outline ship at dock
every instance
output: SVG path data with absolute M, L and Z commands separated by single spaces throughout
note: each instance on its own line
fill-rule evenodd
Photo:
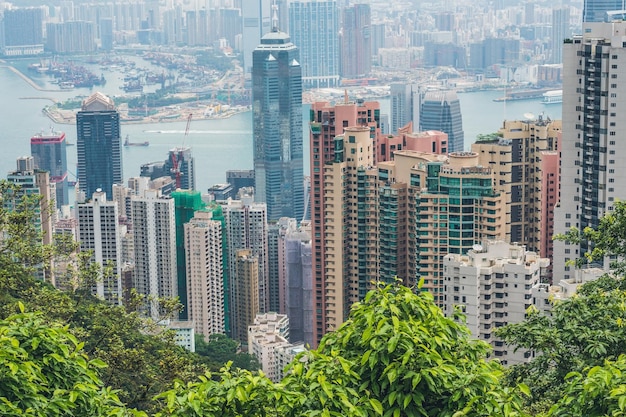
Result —
M 557 104 L 562 103 L 563 99 L 563 97 L 562 90 L 550 90 L 552 91 L 548 91 L 543 94 L 542 104 Z

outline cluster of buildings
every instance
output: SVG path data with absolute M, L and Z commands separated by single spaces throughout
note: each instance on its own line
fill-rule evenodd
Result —
M 119 116 L 111 99 L 97 92 L 85 100 L 77 116 L 78 190 L 73 212 L 67 208 L 67 172 L 64 134 L 36 135 L 31 140 L 32 157 L 23 157 L 7 179 L 43 196 L 42 213 L 56 195 L 57 218 L 41 217 L 40 224 L 48 243 L 54 233 L 69 233 L 109 271 L 93 285 L 93 293 L 114 304 L 121 304 L 130 288 L 146 296 L 142 313 L 159 321 L 161 314 L 158 297 L 178 297 L 184 307 L 172 326 L 204 334 L 225 333 L 244 344 L 273 379 L 280 379 L 282 366 L 307 346 L 316 346 L 327 332 L 337 329 L 348 317 L 352 303 L 361 300 L 377 281 L 397 282 L 414 287 L 419 279 L 447 315 L 462 308 L 473 336 L 493 345 L 493 355 L 507 365 L 528 360 L 534 352 L 514 351 L 494 335 L 495 328 L 521 321 L 531 305 L 547 312 L 551 299 L 569 297 L 580 283 L 599 277 L 609 266 L 600 264 L 577 270 L 567 262 L 581 257 L 589 249 L 585 243 L 552 242 L 552 236 L 572 228 L 596 227 L 601 216 L 612 211 L 626 180 L 618 167 L 626 162 L 626 151 L 618 140 L 625 132 L 619 117 L 626 103 L 620 76 L 626 59 L 626 21 L 587 22 L 582 33 L 563 43 L 564 75 L 563 121 L 542 117 L 504 121 L 497 133 L 479 136 L 469 151 L 464 149 L 458 101 L 453 92 L 423 92 L 409 85 L 392 87 L 392 134 L 382 133 L 380 105 L 376 101 L 350 100 L 347 93 L 341 102 L 313 102 L 309 114 L 310 177 L 303 174 L 302 93 L 304 72 L 297 46 L 279 29 L 277 15 L 252 54 L 253 171 L 229 171 L 227 184 L 215 185 L 206 195 L 195 190 L 194 160 L 190 149 L 173 148 L 165 161 L 143 165 L 141 175 L 123 184 Z M 42 270 L 41 275 L 61 287 L 76 285 L 59 269 Z

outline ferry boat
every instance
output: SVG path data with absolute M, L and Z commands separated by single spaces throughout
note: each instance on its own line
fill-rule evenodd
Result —
M 545 104 L 555 104 L 562 103 L 562 90 L 552 90 L 544 93 L 542 103 Z

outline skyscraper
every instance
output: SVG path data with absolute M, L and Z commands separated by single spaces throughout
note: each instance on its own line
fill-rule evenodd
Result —
M 0 29 L 4 32 L 0 34 L 0 54 L 7 56 L 31 55 L 43 53 L 43 8 L 21 8 L 5 9 L 2 18 L 0 18 Z
M 241 9 L 243 20 L 243 34 L 242 38 L 243 46 L 243 58 L 244 74 L 251 73 L 253 65 L 253 51 L 259 44 L 263 35 L 271 30 L 271 0 L 248 0 L 243 4 Z
M 300 49 L 300 62 L 302 66 L 302 77 L 304 85 L 312 87 L 331 87 L 339 84 L 339 11 L 335 0 L 299 0 L 289 2 L 289 32 L 293 42 Z
M 438 130 L 448 134 L 449 152 L 463 151 L 464 147 L 464 135 L 462 123 L 462 118 L 459 100 L 455 91 L 432 91 L 425 94 L 422 100 L 420 112 L 420 131 L 429 130 Z
M 196 183 L 195 160 L 192 155 L 190 147 L 184 146 L 186 147 L 177 147 L 170 150 L 166 162 L 165 160 L 164 168 L 166 175 L 170 175 L 175 180 L 178 174 L 181 183 L 176 186 L 185 190 L 195 190 Z
M 203 334 L 206 341 L 211 334 L 225 333 L 224 312 L 224 297 L 223 276 L 224 256 L 222 244 L 222 221 L 212 220 L 212 211 L 198 211 L 190 221 L 184 225 L 185 235 L 185 246 L 187 273 L 187 303 L 188 318 L 194 322 L 197 333 Z
M 302 218 L 304 210 L 303 140 L 302 135 L 302 80 L 297 47 L 291 42 L 288 35 L 274 27 L 272 31 L 263 36 L 261 43 L 253 52 L 252 84 L 252 101 L 254 146 L 253 155 L 255 175 L 255 194 L 258 201 L 267 203 L 268 220 L 277 220 L 281 217 Z
M 118 220 L 118 207 L 115 201 L 107 201 L 106 194 L 99 190 L 94 193 L 90 202 L 78 204 L 78 233 L 81 251 L 93 251 L 93 260 L 104 267 L 111 262 L 111 275 L 105 274 L 93 285 L 93 292 L 99 297 L 113 304 L 118 305 L 122 303 L 121 252 L 122 246 Z
M 54 197 L 56 201 L 56 207 L 60 209 L 62 205 L 69 204 L 67 160 L 66 146 L 67 146 L 65 133 L 52 131 L 48 134 L 37 134 L 30 138 L 31 152 L 34 158 L 35 168 L 49 172 L 51 183 L 55 184 L 56 188 L 56 194 Z
M 371 70 L 371 12 L 369 4 L 355 4 L 343 10 L 343 16 L 341 40 L 341 76 L 345 78 L 355 78 L 367 76 Z
M 563 57 L 563 41 L 571 35 L 570 26 L 570 6 L 566 7 L 554 8 L 552 11 L 552 23 L 551 46 L 551 56 L 550 63 L 557 64 L 562 63 Z
M 122 144 L 120 134 L 120 127 L 119 114 L 116 110 L 112 100 L 100 92 L 96 92 L 86 99 L 76 117 L 77 131 L 78 175 L 80 189 L 88 198 L 99 189 L 108 195 L 112 195 L 112 184 L 121 184 L 123 180 L 122 167 Z
M 601 216 L 614 210 L 615 201 L 625 199 L 626 177 L 623 168 L 626 164 L 626 147 L 621 139 L 626 135 L 626 125 L 623 121 L 623 115 L 626 108 L 626 86 L 622 81 L 626 64 L 626 49 L 623 42 L 623 35 L 626 28 L 626 21 L 609 23 L 586 23 L 583 35 L 577 35 L 563 45 L 563 139 L 561 149 L 561 168 L 560 200 L 554 212 L 555 233 L 566 233 L 571 226 L 583 230 L 587 227 L 597 228 Z M 579 244 L 570 244 L 554 241 L 554 280 L 574 278 L 573 267 L 566 265 L 566 261 L 581 258 L 589 248 L 584 241 Z
M 156 299 L 161 297 L 176 298 L 178 294 L 176 244 L 175 206 L 173 198 L 163 197 L 155 190 L 145 190 L 142 196 L 131 196 L 131 207 L 133 230 L 135 266 L 133 281 L 133 286 L 139 294 L 153 297 L 148 306 L 147 314 L 156 320 L 159 316 L 158 304 Z
M 419 117 L 420 95 L 418 86 L 404 83 L 393 83 L 390 85 L 391 105 L 391 134 L 398 133 L 399 129 L 403 127 L 412 120 L 415 127 L 419 127 Z
M 607 17 L 606 13 L 610 11 L 617 11 L 626 10 L 626 2 L 623 0 L 584 0 L 583 11 L 583 23 L 588 22 L 605 22 Z

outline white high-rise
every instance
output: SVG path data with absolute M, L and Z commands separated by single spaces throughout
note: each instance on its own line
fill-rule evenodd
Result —
M 174 200 L 168 197 L 162 197 L 157 190 L 146 190 L 142 196 L 131 196 L 131 207 L 134 243 L 135 263 L 135 271 L 133 279 L 133 286 L 139 294 L 149 297 L 148 315 L 156 319 L 159 315 L 157 298 L 164 297 L 174 298 L 178 296 L 177 285 L 176 252 L 176 238 Z
M 206 211 L 198 211 L 190 221 L 184 225 L 187 278 L 187 304 L 188 318 L 193 321 L 196 327 L 196 332 L 204 335 L 206 341 L 211 334 L 224 333 L 225 329 L 224 310 L 223 261 L 222 240 L 222 226 L 220 221 L 212 220 L 212 212 Z
M 608 23 L 585 23 L 583 35 L 575 36 L 563 44 L 563 128 L 561 152 L 561 170 L 560 201 L 554 212 L 555 223 L 554 228 L 555 233 L 565 233 L 571 226 L 582 230 L 586 227 L 596 228 L 601 217 L 614 209 L 615 201 L 626 199 L 626 149 L 623 139 L 626 135 L 626 123 L 623 118 L 626 108 L 626 74 L 626 21 Z M 584 242 L 580 245 L 554 241 L 554 280 L 574 278 L 574 267 L 566 262 L 581 258 L 588 248 Z
M 93 260 L 104 267 L 112 266 L 110 272 L 103 273 L 93 287 L 96 295 L 110 303 L 118 305 L 122 304 L 121 255 L 121 238 L 118 220 L 118 207 L 116 202 L 107 200 L 105 192 L 99 190 L 94 193 L 91 202 L 78 204 L 78 234 L 81 251 L 93 251 Z

